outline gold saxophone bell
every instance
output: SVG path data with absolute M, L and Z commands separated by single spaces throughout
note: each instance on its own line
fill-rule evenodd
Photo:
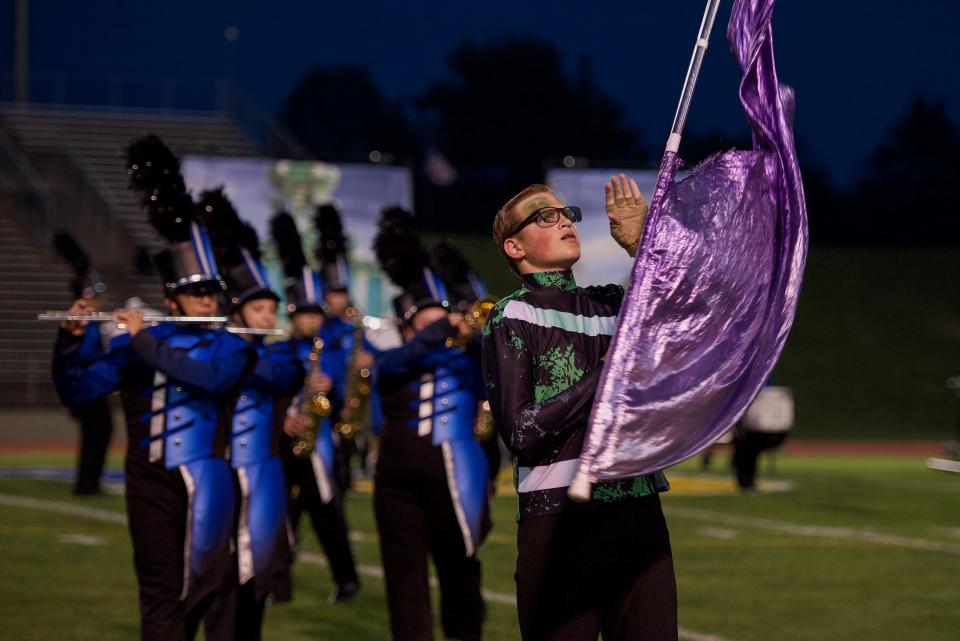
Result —
M 309 371 L 304 380 L 300 413 L 304 417 L 305 425 L 304 434 L 293 442 L 292 451 L 295 456 L 306 457 L 314 450 L 319 429 L 321 425 L 322 419 L 329 417 L 333 409 L 331 401 L 322 393 L 312 394 L 308 393 L 311 377 L 322 373 L 320 367 L 324 344 L 320 337 L 315 337 L 308 357 L 309 363 Z
M 447 339 L 446 344 L 447 347 L 457 347 L 463 349 L 473 341 L 478 332 L 482 332 L 490 313 L 497 303 L 497 299 L 492 296 L 486 296 L 474 302 L 465 314 L 464 319 L 468 327 L 468 331 L 459 333 L 457 337 Z

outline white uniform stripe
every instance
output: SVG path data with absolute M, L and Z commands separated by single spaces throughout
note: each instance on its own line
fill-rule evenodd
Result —
M 580 462 L 578 458 L 557 462 L 549 465 L 533 467 L 518 467 L 518 492 L 526 492 L 558 488 L 563 488 L 569 486 L 578 468 Z
M 159 462 L 163 456 L 164 439 L 156 438 L 164 432 L 165 416 L 166 386 L 166 374 L 156 369 L 154 379 L 154 390 L 151 403 L 151 409 L 153 413 L 150 423 L 150 434 L 152 438 L 149 445 L 148 457 L 150 462 Z
M 584 316 L 556 310 L 539 308 L 522 301 L 513 300 L 508 303 L 504 310 L 504 317 L 518 320 L 546 328 L 556 328 L 589 336 L 606 335 L 612 335 L 616 326 L 617 316 Z
M 240 487 L 240 504 L 237 542 L 239 581 L 241 585 L 245 584 L 254 577 L 254 567 L 251 537 L 249 526 L 249 504 L 250 490 L 249 481 L 246 471 L 243 467 L 237 467 L 237 475 Z
M 193 478 L 188 469 L 185 465 L 180 465 L 179 467 L 187 492 L 187 509 L 183 556 L 184 569 L 182 589 L 180 596 L 181 601 L 185 600 L 188 596 L 190 585 L 190 577 L 192 532 L 194 513 L 194 502 L 196 490 L 196 486 Z

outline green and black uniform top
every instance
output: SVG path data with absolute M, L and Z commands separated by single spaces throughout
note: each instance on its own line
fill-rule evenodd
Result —
M 514 457 L 514 478 L 519 500 L 518 520 L 582 507 L 599 502 L 613 502 L 647 495 L 670 488 L 663 473 L 596 483 L 589 502 L 579 503 L 567 497 L 567 490 L 577 469 L 588 419 L 601 375 L 601 361 L 610 343 L 625 290 L 619 285 L 578 288 L 571 271 L 524 274 L 521 288 L 495 305 L 484 328 L 483 369 L 491 411 L 501 436 Z

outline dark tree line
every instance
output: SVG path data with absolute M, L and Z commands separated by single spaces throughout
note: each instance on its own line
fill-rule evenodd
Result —
M 383 159 L 413 168 L 418 221 L 425 230 L 488 233 L 492 217 L 505 199 L 529 183 L 544 181 L 544 171 L 568 155 L 597 166 L 656 166 L 659 151 L 644 147 L 641 132 L 627 125 L 621 105 L 595 85 L 589 62 L 583 59 L 575 73 L 567 72 L 554 45 L 537 39 L 510 39 L 491 45 L 461 44 L 450 56 L 448 78 L 436 81 L 407 109 L 384 98 L 366 70 L 358 67 L 314 68 L 304 75 L 284 103 L 279 120 L 319 158 L 335 162 L 366 162 L 372 149 L 380 152 Z M 798 140 L 813 241 L 826 244 L 960 245 L 960 218 L 950 190 L 960 183 L 960 134 L 942 106 L 919 97 L 868 159 L 854 188 L 842 191 L 832 184 L 825 169 L 805 161 L 804 140 Z M 714 152 L 750 144 L 748 134 L 699 134 L 687 132 L 680 153 L 697 162 Z

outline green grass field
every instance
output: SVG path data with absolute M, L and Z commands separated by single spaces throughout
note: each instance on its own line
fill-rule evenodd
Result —
M 690 462 L 669 473 L 675 489 L 664 497 L 678 577 L 682 637 L 696 641 L 885 640 L 954 640 L 960 635 L 960 476 L 928 471 L 921 457 L 815 457 L 780 455 L 773 473 L 764 465 L 764 480 L 793 485 L 790 491 L 754 496 L 735 496 L 723 461 L 717 460 L 711 473 L 702 473 Z M 20 641 L 58 639 L 110 641 L 131 639 L 137 636 L 137 604 L 129 541 L 123 521 L 123 499 L 119 495 L 75 500 L 67 482 L 0 477 L 0 638 Z M 295 570 L 295 602 L 268 608 L 264 638 L 288 641 L 382 640 L 389 638 L 382 581 L 374 575 L 379 562 L 370 496 L 354 494 L 347 508 L 364 577 L 363 592 L 351 603 L 333 607 L 323 603 L 331 584 L 311 531 L 303 530 L 304 552 Z M 495 529 L 480 553 L 484 563 L 484 588 L 489 591 L 486 639 L 518 640 L 515 609 L 508 601 L 513 595 L 514 535 L 513 496 L 495 498 Z M 0 453 L 0 468 L 52 465 L 70 467 L 71 455 Z M 84 515 L 68 513 L 78 507 Z

